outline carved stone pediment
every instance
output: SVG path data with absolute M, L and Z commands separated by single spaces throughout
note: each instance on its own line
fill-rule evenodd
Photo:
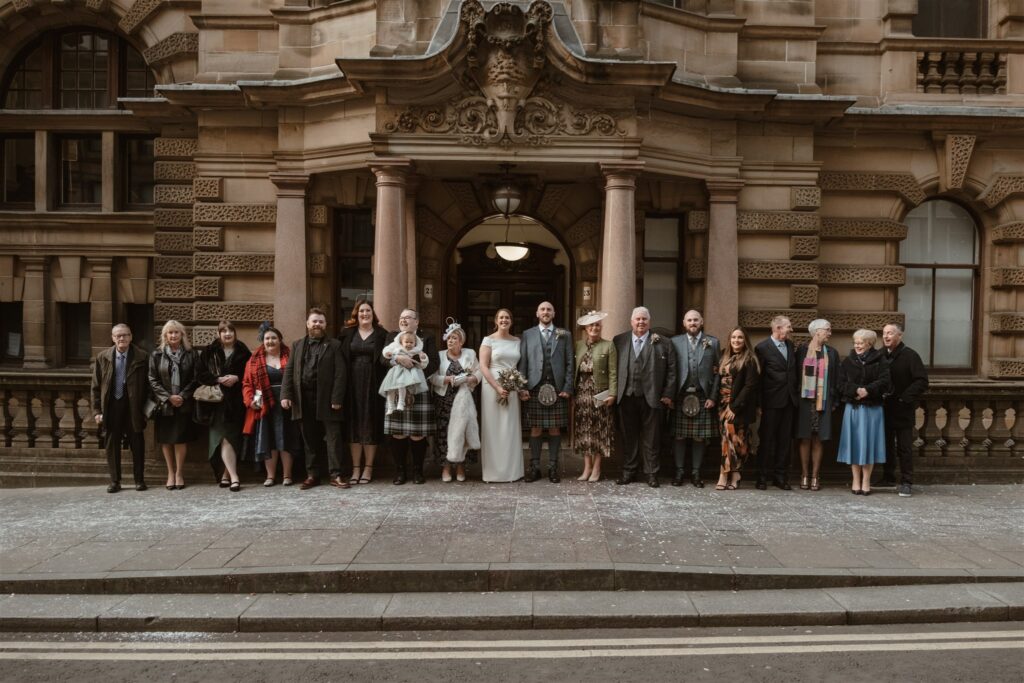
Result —
M 535 0 L 526 11 L 511 3 L 499 2 L 486 12 L 478 0 L 467 0 L 460 9 L 460 27 L 466 42 L 465 60 L 459 75 L 463 90 L 459 95 L 438 103 L 409 106 L 383 125 L 385 132 L 444 134 L 459 136 L 463 143 L 477 145 L 544 145 L 557 136 L 625 136 L 626 132 L 610 112 L 576 106 L 556 96 L 548 71 L 547 48 L 553 12 L 546 0 Z

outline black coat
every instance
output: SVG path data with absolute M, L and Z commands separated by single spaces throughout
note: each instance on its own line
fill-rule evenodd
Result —
M 761 367 L 760 390 L 760 405 L 762 409 L 780 409 L 797 406 L 799 394 L 798 385 L 798 368 L 797 357 L 793 343 L 787 339 L 785 343 L 787 350 L 787 358 L 783 357 L 776 346 L 773 337 L 761 341 L 754 349 Z
M 886 395 L 884 402 L 886 425 L 892 428 L 912 428 L 915 424 L 915 412 L 921 397 L 928 387 L 929 380 L 927 371 L 919 354 L 901 342 L 891 353 L 886 349 L 885 356 L 889 362 L 892 386 L 891 392 Z
M 154 397 L 158 403 L 166 404 L 170 396 L 171 382 L 171 362 L 165 355 L 162 347 L 158 347 L 151 353 L 149 363 L 149 381 Z M 182 353 L 179 379 L 181 384 L 179 394 L 185 401 L 179 410 L 186 412 L 192 411 L 192 395 L 198 384 L 196 373 L 196 368 L 198 364 L 198 357 L 194 349 L 185 349 Z M 164 414 L 169 414 L 168 409 L 165 405 Z
M 244 377 L 245 367 L 252 354 L 245 344 L 236 340 L 231 357 L 226 359 L 222 343 L 217 338 L 201 353 L 197 373 L 199 384 L 211 386 L 218 385 L 217 378 L 224 375 L 235 375 L 240 379 L 235 385 L 228 387 L 220 385 L 225 399 L 219 404 L 219 409 L 224 411 L 224 419 L 228 422 L 241 424 L 245 419 L 245 408 L 242 397 L 242 378 Z
M 338 422 L 342 421 L 344 409 L 332 410 L 331 405 L 344 405 L 347 382 L 347 366 L 341 352 L 341 344 L 339 340 L 325 336 L 321 342 L 324 346 L 317 368 L 316 386 L 314 387 L 316 399 L 313 408 L 317 420 Z M 308 336 L 294 342 L 291 347 L 290 361 L 284 368 L 281 398 L 292 402 L 291 414 L 292 420 L 301 420 L 303 411 L 312 407 L 303 405 L 302 368 L 305 359 L 303 358 Z
M 759 398 L 759 391 L 760 375 L 757 365 L 751 357 L 738 372 L 734 370 L 729 406 L 735 415 L 734 422 L 740 424 L 749 426 L 756 421 Z
M 865 356 L 864 362 L 859 361 L 855 352 L 851 350 L 850 355 L 843 359 L 840 368 L 840 393 L 842 400 L 856 405 L 875 406 L 881 406 L 885 395 L 891 390 L 889 363 L 878 349 L 869 349 Z M 857 389 L 863 387 L 869 393 L 864 399 L 858 400 L 856 395 Z

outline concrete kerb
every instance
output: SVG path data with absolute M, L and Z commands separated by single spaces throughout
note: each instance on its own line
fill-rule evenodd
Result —
M 554 564 L 496 563 L 462 564 L 356 564 L 218 569 L 129 571 L 86 574 L 29 573 L 0 575 L 0 594 L 88 594 L 107 595 L 175 593 L 334 593 L 345 594 L 451 592 L 567 591 L 731 591 L 897 586 L 943 584 L 1024 583 L 1024 571 L 997 570 L 746 568 L 708 566 L 598 563 Z

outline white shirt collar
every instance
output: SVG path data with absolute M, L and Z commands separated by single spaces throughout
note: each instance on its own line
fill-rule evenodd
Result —
M 645 334 L 638 338 L 634 333 L 633 336 L 633 340 L 634 346 L 638 340 L 643 340 L 645 344 L 650 335 L 650 329 Z

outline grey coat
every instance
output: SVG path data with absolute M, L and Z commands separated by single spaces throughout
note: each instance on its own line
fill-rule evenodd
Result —
M 552 349 L 550 360 L 556 391 L 572 394 L 573 390 L 574 361 L 573 340 L 568 331 L 556 327 L 553 332 Z M 521 337 L 521 354 L 518 366 L 518 371 L 528 379 L 527 389 L 534 390 L 540 383 L 542 378 L 544 346 L 543 339 L 539 326 L 534 326 L 524 331 Z
M 718 360 L 720 356 L 720 344 L 717 338 L 702 332 L 698 338 L 697 345 L 697 382 L 704 393 L 704 397 L 717 403 L 719 399 L 720 377 L 718 370 Z M 677 365 L 677 376 L 676 393 L 682 393 L 689 377 L 689 370 L 690 350 L 688 337 L 686 333 L 672 337 L 672 345 L 676 353 Z

